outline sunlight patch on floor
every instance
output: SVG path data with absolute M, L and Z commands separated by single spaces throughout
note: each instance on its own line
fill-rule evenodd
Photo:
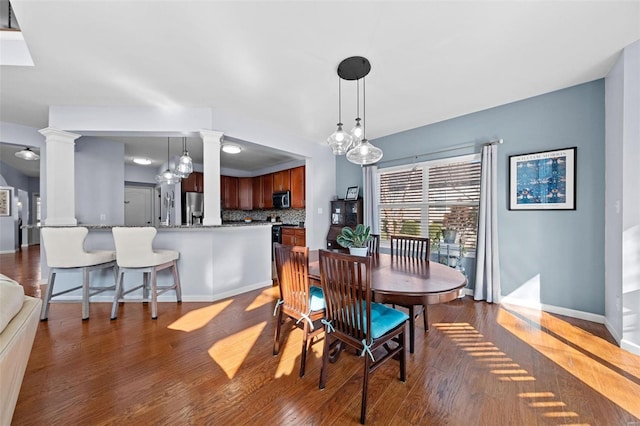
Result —
M 281 343 L 279 354 L 280 360 L 274 376 L 276 378 L 298 373 L 300 365 L 303 330 L 296 327 L 288 335 L 286 334 Z M 323 338 L 316 336 L 307 352 L 307 367 L 312 364 L 312 359 L 322 359 Z
M 276 288 L 272 287 L 266 289 L 259 294 L 245 310 L 245 313 L 261 307 L 267 304 L 273 304 L 277 300 L 278 296 L 278 292 Z
M 511 306 L 507 309 L 502 307 L 498 315 L 497 323 L 591 388 L 640 419 L 640 406 L 637 395 L 640 395 L 640 382 L 622 374 L 619 370 L 627 371 L 624 364 L 637 366 L 632 371 L 637 371 L 639 358 L 631 354 L 622 354 L 622 349 L 609 345 L 611 350 L 604 351 L 600 350 L 590 350 L 603 344 L 601 339 L 546 313 L 532 313 L 530 309 Z M 622 357 L 626 359 L 625 363 L 619 363 Z M 534 321 L 533 325 L 526 321 Z M 598 339 L 598 345 L 594 344 Z
M 210 348 L 208 352 L 211 357 L 220 367 L 225 373 L 229 379 L 233 379 L 250 352 L 266 326 L 267 322 L 262 322 L 254 326 L 247 328 L 218 341 Z
M 215 318 L 222 311 L 234 301 L 232 300 L 227 300 L 202 308 L 196 309 L 187 313 L 172 323 L 168 325 L 168 329 L 190 332 L 202 328 Z

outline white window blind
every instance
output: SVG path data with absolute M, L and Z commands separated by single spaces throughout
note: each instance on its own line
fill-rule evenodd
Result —
M 438 161 L 405 168 L 396 168 L 387 171 L 383 169 L 379 170 L 379 203 L 381 239 L 388 242 L 390 235 L 428 236 L 433 241 L 439 240 L 443 229 L 456 229 L 458 236 L 457 241 L 464 245 L 466 249 L 475 249 L 477 240 L 477 223 L 480 189 L 480 162 L 477 155 L 463 160 L 453 159 L 449 162 Z

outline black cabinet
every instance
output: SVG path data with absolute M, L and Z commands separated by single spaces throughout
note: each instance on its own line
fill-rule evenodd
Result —
M 363 224 L 363 206 L 362 199 L 356 200 L 337 200 L 331 202 L 331 212 L 330 217 L 331 225 L 327 237 L 327 248 L 329 249 L 342 248 L 337 243 L 336 239 L 343 227 L 347 226 L 354 228 L 359 224 Z

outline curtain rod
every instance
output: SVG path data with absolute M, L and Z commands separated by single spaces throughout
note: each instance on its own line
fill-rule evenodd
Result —
M 411 159 L 416 160 L 420 157 L 432 155 L 445 152 L 459 150 L 479 146 L 484 146 L 501 144 L 504 142 L 502 138 L 498 139 L 491 140 L 487 142 L 479 144 L 475 143 L 451 147 L 425 153 L 409 156 L 379 162 L 378 164 L 382 164 Z

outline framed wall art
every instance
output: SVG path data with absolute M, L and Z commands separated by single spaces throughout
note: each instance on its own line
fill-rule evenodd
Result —
M 353 187 L 348 187 L 347 192 L 345 198 L 345 200 L 357 200 L 358 198 L 359 190 L 359 186 L 351 186 Z
M 573 147 L 556 150 L 509 156 L 509 210 L 576 210 L 576 159 L 577 147 Z
M 11 189 L 0 189 L 0 216 L 11 216 Z

